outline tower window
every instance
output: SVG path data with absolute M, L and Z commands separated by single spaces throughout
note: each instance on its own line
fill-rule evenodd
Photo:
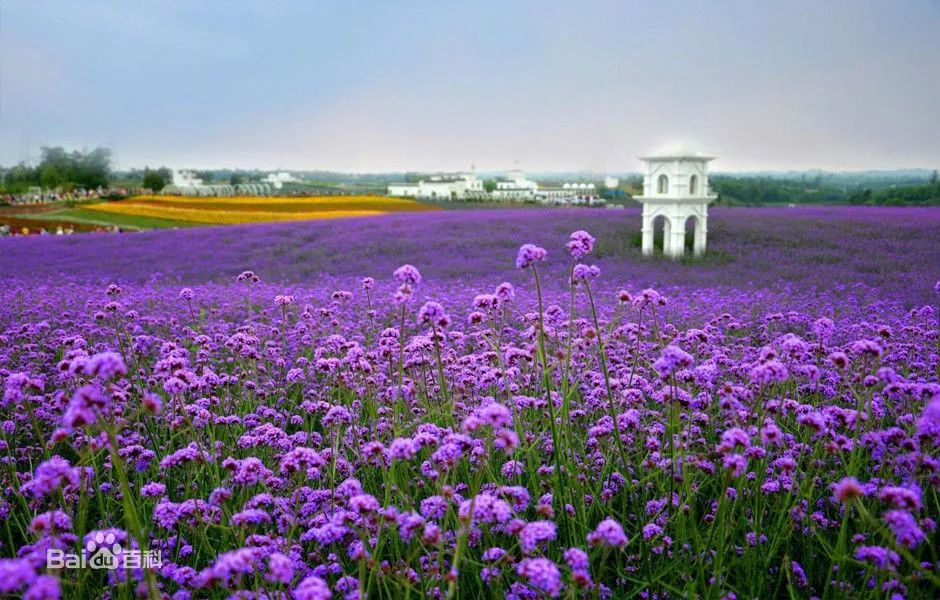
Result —
M 661 174 L 658 179 L 657 188 L 657 192 L 660 194 L 668 194 L 668 178 L 665 174 Z
M 697 175 L 693 175 L 690 177 L 689 190 L 690 195 L 697 195 L 698 191 L 698 179 Z

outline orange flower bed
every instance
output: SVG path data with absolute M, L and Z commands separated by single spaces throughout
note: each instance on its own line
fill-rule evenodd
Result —
M 115 214 L 160 218 L 204 224 L 230 224 L 335 218 L 378 215 L 392 212 L 437 210 L 432 207 L 407 199 L 372 196 L 263 197 L 191 197 L 146 195 L 120 201 L 108 202 L 89 205 L 88 209 Z

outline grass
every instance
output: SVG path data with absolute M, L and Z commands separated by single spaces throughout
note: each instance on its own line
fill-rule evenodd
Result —
M 64 221 L 81 224 L 105 227 L 116 226 L 132 230 L 160 229 L 195 226 L 194 223 L 171 219 L 148 216 L 107 213 L 86 208 L 68 208 L 61 210 L 45 213 L 28 215 L 30 219 L 54 221 Z

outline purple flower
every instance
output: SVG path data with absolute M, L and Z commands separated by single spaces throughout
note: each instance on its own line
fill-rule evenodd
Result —
M 833 493 L 836 499 L 840 502 L 845 503 L 855 498 L 864 496 L 864 491 L 861 485 L 857 479 L 853 477 L 845 477 L 833 486 Z
M 420 285 L 422 278 L 420 273 L 417 268 L 409 264 L 405 264 L 394 271 L 393 276 L 403 284 L 412 287 Z
M 491 402 L 479 410 L 479 417 L 491 426 L 495 428 L 502 427 L 508 427 L 512 425 L 512 414 L 506 406 L 496 402 Z
M 37 466 L 33 479 L 21 487 L 22 492 L 35 496 L 45 496 L 65 486 L 78 487 L 80 477 L 80 468 L 72 467 L 68 461 L 56 455 Z
M 662 355 L 653 364 L 654 368 L 660 373 L 661 377 L 666 378 L 678 369 L 682 369 L 690 367 L 695 362 L 692 356 L 675 345 L 670 345 L 663 349 Z
M 922 509 L 921 494 L 919 490 L 905 487 L 895 486 L 887 486 L 880 491 L 878 497 L 881 501 L 889 504 L 899 509 L 911 511 L 916 511 Z
M 294 304 L 295 300 L 294 296 L 290 295 L 277 295 L 274 299 L 275 305 L 279 307 L 285 307 Z
M 494 293 L 500 300 L 505 301 L 511 300 L 515 295 L 515 289 L 511 284 L 507 282 L 503 282 L 496 287 Z
M 322 458 L 318 452 L 310 448 L 302 447 L 296 447 L 285 454 L 282 458 L 280 464 L 280 472 L 286 474 L 290 474 L 299 471 L 309 472 L 311 470 L 325 465 L 326 461 Z
M 418 321 L 423 324 L 428 324 L 435 327 L 444 328 L 450 324 L 450 319 L 446 314 L 442 305 L 436 302 L 428 301 L 419 309 L 418 316 Z
M 547 521 L 535 521 L 525 525 L 519 533 L 520 545 L 524 553 L 529 554 L 533 552 L 540 543 L 554 540 L 556 536 L 556 526 L 553 522 Z
M 121 356 L 114 352 L 102 352 L 94 355 L 88 358 L 83 370 L 86 375 L 92 376 L 102 381 L 106 381 L 116 376 L 122 376 L 127 374 L 127 369 Z
M 587 570 L 589 567 L 589 561 L 587 553 L 579 548 L 571 548 L 566 550 L 564 554 L 565 560 L 569 567 L 575 570 Z
M 413 458 L 417 453 L 420 447 L 410 438 L 396 438 L 391 443 L 389 449 L 390 456 L 394 459 L 401 460 L 407 460 Z
M 294 563 L 289 557 L 279 552 L 275 552 L 268 557 L 268 571 L 266 576 L 268 580 L 277 583 L 288 584 L 293 580 L 294 572 Z
M 271 517 L 266 511 L 259 509 L 247 509 L 232 515 L 230 522 L 233 527 L 243 527 L 253 525 L 258 525 L 271 522 Z
M 360 515 L 377 512 L 381 506 L 379 502 L 374 496 L 367 494 L 361 494 L 353 496 L 349 500 L 349 508 Z
M 759 384 L 767 384 L 784 381 L 788 378 L 789 374 L 785 365 L 776 359 L 772 359 L 754 366 L 750 371 L 749 376 L 752 381 Z
M 508 503 L 487 493 L 480 493 L 471 500 L 467 500 L 461 503 L 458 512 L 460 519 L 464 521 L 471 520 L 471 509 L 472 511 L 472 523 L 487 523 L 491 524 L 504 523 L 510 519 L 512 514 L 511 508 Z
M 797 587 L 804 588 L 809 585 L 809 580 L 801 564 L 795 561 L 791 561 L 791 571 Z
M 140 491 L 141 497 L 163 497 L 166 493 L 166 487 L 164 484 L 156 482 L 150 482 L 141 487 Z
M 621 525 L 611 518 L 607 518 L 600 522 L 594 531 L 587 536 L 587 540 L 590 546 L 604 545 L 614 547 L 626 547 L 628 540 Z
M 0 559 L 0 593 L 9 594 L 19 591 L 25 586 L 32 583 L 37 577 L 35 570 L 31 564 L 26 559 Z
M 312 575 L 303 579 L 300 583 L 292 592 L 294 600 L 329 600 L 332 595 L 326 582 L 319 577 Z
M 658 524 L 654 523 L 649 523 L 642 528 L 642 532 L 644 540 L 648 540 L 653 538 L 661 534 L 663 530 Z
M 24 596 L 24 600 L 57 600 L 62 597 L 62 593 L 59 580 L 58 578 L 50 575 L 40 575 L 31 585 Z
M 595 242 L 595 238 L 585 231 L 579 230 L 572 233 L 569 241 L 566 245 L 567 250 L 574 258 L 579 259 L 591 253 L 593 250 Z
M 588 280 L 593 279 L 600 275 L 600 270 L 597 266 L 578 263 L 573 270 L 572 278 L 575 283 Z
M 545 260 L 547 253 L 545 249 L 531 244 L 524 244 L 519 249 L 516 260 L 516 267 L 520 269 L 525 269 L 537 262 L 541 262 Z
M 529 585 L 551 597 L 557 597 L 560 593 L 563 585 L 561 581 L 561 574 L 555 563 L 550 560 L 543 558 L 526 558 L 520 562 L 516 569 L 517 573 L 526 580 Z
M 900 562 L 900 557 L 893 551 L 880 546 L 861 546 L 856 549 L 855 558 L 860 561 L 869 563 L 881 570 L 895 571 Z
M 254 572 L 258 560 L 260 556 L 260 548 L 239 548 L 237 549 L 219 554 L 214 563 L 200 572 L 197 580 L 199 587 L 208 588 L 219 586 L 226 587 L 241 580 L 241 578 Z
M 179 295 L 180 298 L 189 301 L 193 300 L 195 297 L 195 292 L 191 288 L 185 287 L 180 290 Z
M 891 510 L 884 513 L 884 518 L 896 538 L 898 543 L 912 549 L 925 540 L 925 535 L 918 525 L 914 517 L 908 512 L 900 510 Z

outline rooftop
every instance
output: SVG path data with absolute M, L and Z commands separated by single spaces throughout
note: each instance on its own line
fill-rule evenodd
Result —
M 651 162 L 656 162 L 676 160 L 685 160 L 708 161 L 715 160 L 717 157 L 700 155 L 698 154 L 689 153 L 685 154 L 677 154 L 661 155 L 640 157 L 640 160 Z

